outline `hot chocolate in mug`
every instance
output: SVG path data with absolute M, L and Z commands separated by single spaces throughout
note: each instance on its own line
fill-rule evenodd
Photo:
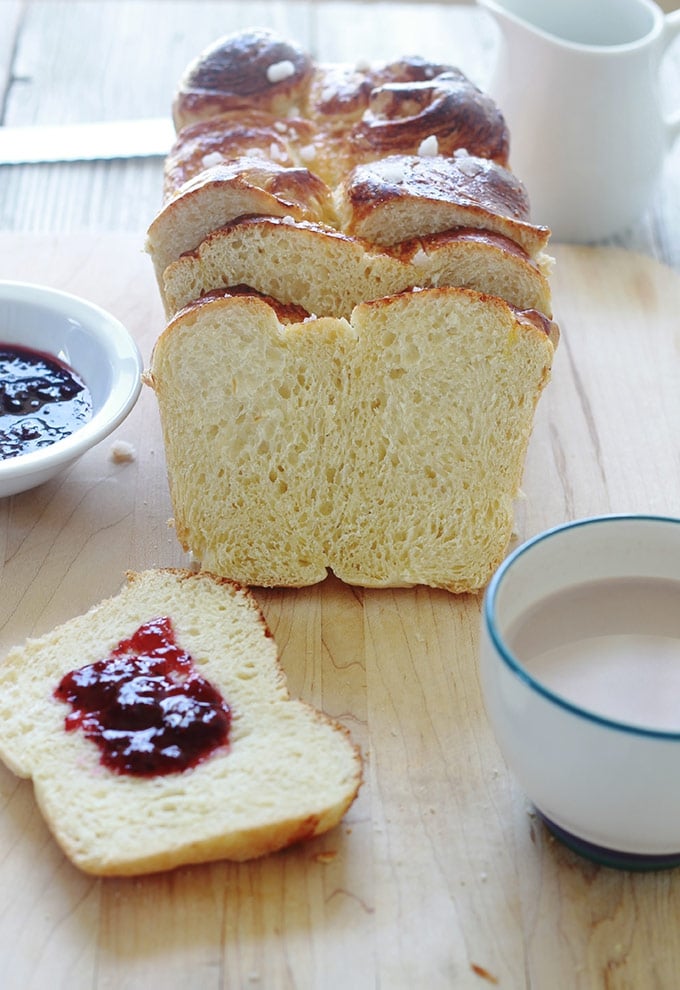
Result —
M 665 15 L 653 0 L 477 0 L 496 20 L 500 35 L 495 66 L 486 88 L 505 116 L 510 132 L 510 166 L 527 188 L 534 220 L 551 228 L 554 240 L 580 243 L 605 239 L 618 233 L 639 218 L 649 204 L 671 144 L 680 132 L 680 112 L 666 117 L 660 87 L 660 66 L 667 46 L 680 31 L 680 11 Z

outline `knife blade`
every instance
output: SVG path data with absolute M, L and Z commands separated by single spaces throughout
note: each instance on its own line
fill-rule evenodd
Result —
M 133 120 L 123 120 L 57 125 L 0 126 L 0 165 L 68 162 L 153 157 L 165 157 L 174 141 L 175 133 L 173 123 L 168 117 Z

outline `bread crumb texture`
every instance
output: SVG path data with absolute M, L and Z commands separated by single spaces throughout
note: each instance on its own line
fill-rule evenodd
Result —
M 0 757 L 15 774 L 33 779 L 36 799 L 53 834 L 67 856 L 83 871 L 100 875 L 135 875 L 218 859 L 249 860 L 326 831 L 338 823 L 354 799 L 361 783 L 361 757 L 345 729 L 305 703 L 290 698 L 274 641 L 255 600 L 247 589 L 204 572 L 167 569 L 131 574 L 121 593 L 48 633 L 12 650 L 0 665 Z M 178 643 L 190 654 L 198 670 L 221 692 L 233 712 L 229 743 L 190 770 L 165 776 L 133 777 L 107 770 L 100 761 L 98 748 L 79 731 L 65 732 L 64 720 L 71 707 L 52 697 L 59 680 L 70 670 L 101 659 L 144 622 L 163 614 L 171 617 Z
M 513 525 L 513 501 L 519 488 L 536 402 L 549 377 L 554 347 L 549 335 L 523 320 L 502 300 L 462 289 L 442 288 L 403 293 L 356 306 L 349 320 L 324 318 L 282 325 L 269 304 L 255 297 L 224 297 L 190 306 L 175 318 L 155 344 L 151 378 L 159 406 L 178 538 L 209 571 L 252 585 L 306 585 L 322 580 L 330 569 L 345 582 L 368 586 L 432 585 L 459 592 L 483 588 L 506 551 Z

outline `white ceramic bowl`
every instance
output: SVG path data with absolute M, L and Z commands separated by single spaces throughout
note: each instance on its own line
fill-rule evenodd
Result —
M 91 419 L 69 435 L 44 448 L 0 460 L 0 498 L 35 487 L 67 467 L 89 449 L 110 434 L 130 412 L 138 397 L 141 387 L 142 359 L 136 344 L 124 326 L 110 314 L 93 304 L 72 295 L 42 286 L 0 280 L 0 343 L 26 347 L 54 355 L 77 372 L 86 384 L 92 396 L 93 412 Z
M 607 865 L 633 869 L 658 868 L 680 864 L 680 732 L 666 731 L 593 713 L 553 691 L 534 677 L 509 647 L 506 638 L 513 624 L 530 607 L 585 581 L 624 577 L 680 580 L 680 519 L 633 515 L 600 517 L 574 521 L 541 534 L 515 550 L 498 569 L 486 591 L 483 605 L 480 656 L 482 688 L 488 716 L 507 764 L 541 816 L 556 835 L 578 852 Z

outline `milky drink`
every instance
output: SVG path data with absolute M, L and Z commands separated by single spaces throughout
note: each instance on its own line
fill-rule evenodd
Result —
M 648 578 L 616 578 L 580 584 L 551 595 L 524 612 L 514 623 L 507 636 L 507 642 L 513 654 L 538 682 L 571 703 L 606 718 L 654 729 L 680 732 L 680 580 Z

